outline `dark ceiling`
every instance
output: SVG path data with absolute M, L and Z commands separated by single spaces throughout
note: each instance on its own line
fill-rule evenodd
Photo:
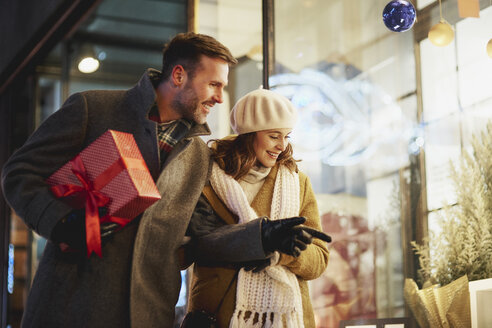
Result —
M 57 46 L 40 68 L 41 72 L 55 72 L 60 69 L 64 51 L 70 53 L 70 76 L 83 78 L 84 76 L 76 70 L 76 63 L 80 54 L 90 46 L 96 56 L 102 58 L 100 68 L 96 73 L 90 74 L 90 79 L 113 80 L 121 80 L 121 82 L 134 82 L 142 73 L 145 68 L 150 67 L 159 69 L 161 65 L 161 53 L 163 45 L 176 34 L 187 30 L 187 0 L 102 0 L 95 10 L 85 19 L 67 41 Z
M 92 15 L 84 22 L 74 36 L 75 39 L 91 41 L 95 43 L 102 44 L 125 47 L 130 46 L 147 50 L 152 50 L 159 49 L 162 43 L 177 33 L 185 31 L 187 27 L 187 0 L 103 0 Z

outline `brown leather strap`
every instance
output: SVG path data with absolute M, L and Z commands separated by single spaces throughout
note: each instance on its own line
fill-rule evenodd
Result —
M 236 271 L 228 286 L 215 311 L 214 314 L 217 315 L 224 300 L 227 294 L 237 277 L 239 272 L 239 270 L 236 270 Z
M 226 206 L 222 201 L 216 194 L 210 185 L 204 187 L 203 193 L 214 210 L 221 218 L 224 221 L 228 224 L 235 224 L 238 222 L 238 218 L 229 211 Z
M 220 217 L 224 221 L 228 224 L 235 224 L 238 222 L 238 218 L 233 215 L 227 208 L 226 206 L 213 190 L 211 186 L 204 186 L 203 193 L 204 195 L 213 209 Z M 221 306 L 227 294 L 237 277 L 239 270 L 236 271 L 218 305 L 214 313 L 216 315 L 220 309 Z

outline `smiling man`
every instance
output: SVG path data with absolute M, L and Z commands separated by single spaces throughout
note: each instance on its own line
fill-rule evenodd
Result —
M 2 185 L 7 201 L 31 229 L 48 240 L 28 298 L 22 323 L 22 327 L 173 327 L 174 310 L 179 294 L 181 279 L 175 252 L 181 243 L 195 206 L 208 176 L 210 160 L 209 149 L 199 136 L 211 134 L 205 120 L 215 104 L 222 102 L 224 89 L 228 81 L 229 66 L 238 63 L 226 47 L 210 36 L 192 33 L 178 34 L 164 47 L 162 73 L 152 69 L 147 70 L 136 85 L 128 90 L 94 90 L 74 94 L 30 136 L 24 145 L 11 156 L 2 171 Z M 108 129 L 131 133 L 156 184 L 162 198 L 121 230 L 116 231 L 116 224 L 101 225 L 102 258 L 85 256 L 85 214 L 74 210 L 52 194 L 45 180 L 55 171 L 73 158 Z M 79 252 L 62 252 L 60 244 L 67 244 Z
M 157 87 L 157 97 L 156 102 L 159 109 L 160 118 L 163 122 L 183 118 L 198 124 L 205 124 L 207 116 L 214 105 L 223 101 L 223 90 L 227 83 L 229 67 L 229 63 L 219 58 L 212 58 L 204 56 L 200 56 L 197 67 L 193 67 L 194 71 L 184 69 L 187 64 L 174 66 L 169 78 Z

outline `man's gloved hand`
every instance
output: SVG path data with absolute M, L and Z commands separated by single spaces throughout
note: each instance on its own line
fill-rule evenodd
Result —
M 71 248 L 79 250 L 83 250 L 85 247 L 85 234 L 86 230 L 85 225 L 85 209 L 77 209 L 79 210 L 74 210 L 60 220 L 55 226 L 52 232 L 51 237 L 52 241 L 58 244 L 67 244 Z M 59 247 L 63 249 L 62 245 Z
M 114 233 L 120 226 L 118 223 L 112 222 L 105 222 L 100 224 L 100 231 L 102 243 L 108 240 L 112 237 Z
M 70 214 L 63 218 L 57 223 L 52 232 L 51 239 L 56 243 L 61 244 L 63 243 L 76 250 L 84 251 L 86 248 L 86 238 L 85 215 L 85 208 L 73 210 Z M 103 242 L 109 239 L 119 226 L 117 223 L 111 222 L 101 223 L 100 227 L 101 239 Z M 99 216 L 102 217 L 107 214 L 107 209 L 104 207 L 99 207 Z
M 261 226 L 263 248 L 266 253 L 270 253 L 274 251 L 278 251 L 282 253 L 296 257 L 300 255 L 302 251 L 306 249 L 307 245 L 311 244 L 314 237 L 331 243 L 331 237 L 321 232 L 311 228 L 299 226 L 307 220 L 303 217 L 293 217 L 291 218 L 276 220 L 272 221 L 266 218 L 262 221 L 262 228 Z

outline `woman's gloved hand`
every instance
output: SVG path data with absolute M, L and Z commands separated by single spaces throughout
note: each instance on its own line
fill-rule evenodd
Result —
M 303 217 L 292 217 L 273 221 L 266 218 L 263 219 L 261 228 L 263 248 L 266 254 L 276 251 L 295 257 L 299 256 L 303 250 L 307 249 L 307 245 L 311 244 L 313 238 L 317 238 L 327 242 L 331 242 L 331 237 L 321 232 L 311 228 L 301 226 L 307 219 Z

